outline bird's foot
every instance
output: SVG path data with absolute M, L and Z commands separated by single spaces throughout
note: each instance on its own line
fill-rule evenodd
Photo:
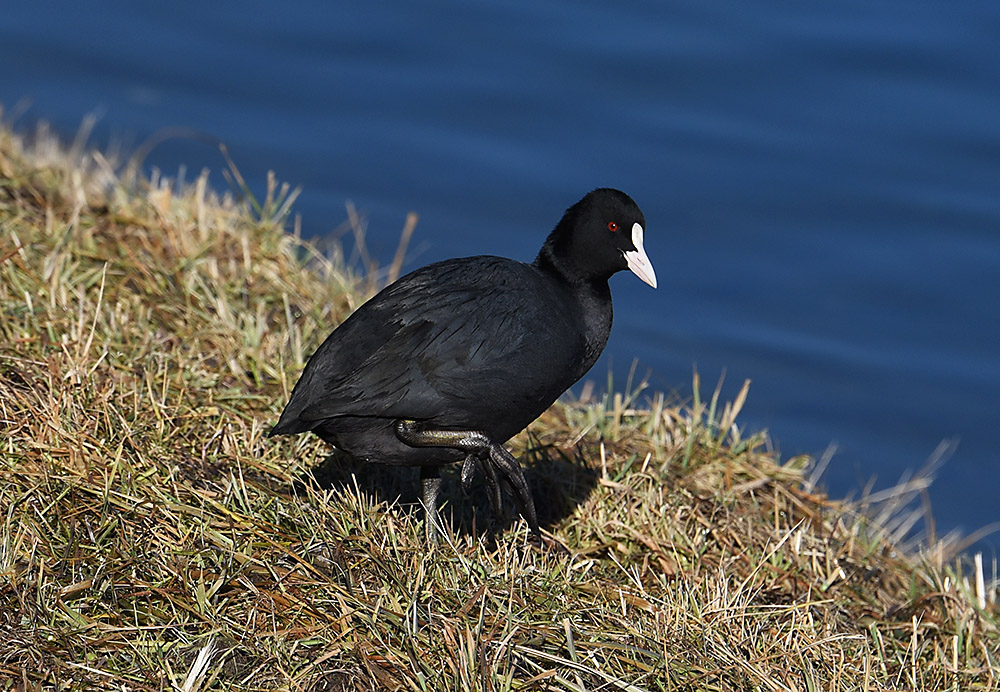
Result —
M 406 444 L 417 447 L 444 447 L 462 450 L 467 454 L 462 470 L 463 488 L 470 482 L 476 465 L 480 465 L 483 469 L 486 480 L 490 503 L 494 518 L 498 516 L 501 502 L 499 483 L 501 479 L 507 483 L 513 491 L 522 515 L 528 523 L 533 535 L 540 539 L 541 535 L 532 496 L 519 464 L 506 448 L 490 439 L 484 432 L 474 430 L 460 431 L 423 428 L 416 420 L 397 420 L 395 428 L 396 436 Z

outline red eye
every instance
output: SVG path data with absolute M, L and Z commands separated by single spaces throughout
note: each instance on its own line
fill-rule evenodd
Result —
M 617 231 L 618 227 L 617 223 L 616 223 L 612 221 L 608 223 L 608 230 L 613 232 Z

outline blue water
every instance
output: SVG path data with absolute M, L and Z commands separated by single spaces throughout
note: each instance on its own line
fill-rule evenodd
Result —
M 10 3 L 0 20 L 0 98 L 6 119 L 25 129 L 41 118 L 72 137 L 86 113 L 100 114 L 93 142 L 137 145 L 162 127 L 186 127 L 222 138 L 253 187 L 260 192 L 267 169 L 304 190 L 296 208 L 307 235 L 326 235 L 342 222 L 347 198 L 369 215 L 369 248 L 384 261 L 391 258 L 407 211 L 421 214 L 409 267 L 450 256 L 487 253 L 530 259 L 563 209 L 594 186 L 619 186 L 636 198 L 647 216 L 647 247 L 661 283 L 656 292 L 627 274 L 615 278 L 616 324 L 606 356 L 590 376 L 602 383 L 610 366 L 621 383 L 634 357 L 653 372 L 652 386 L 689 397 L 694 366 L 710 388 L 723 372 L 730 398 L 747 377 L 754 381 L 742 421 L 749 428 L 769 427 L 784 456 L 838 446 L 824 481 L 834 495 L 856 492 L 874 475 L 880 488 L 922 465 L 944 438 L 959 442 L 930 492 L 939 532 L 1000 521 L 995 482 L 1000 439 L 1000 3 L 926 3 L 901 0 L 825 3 L 671 1 L 614 6 L 598 2 L 272 3 L 46 2 Z M 147 162 L 170 174 L 210 167 L 220 188 L 224 164 L 212 146 L 188 137 L 156 146 Z M 996 535 L 976 547 L 996 551 Z

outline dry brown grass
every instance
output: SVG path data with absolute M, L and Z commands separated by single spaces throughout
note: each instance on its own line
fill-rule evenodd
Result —
M 878 507 L 836 502 L 810 488 L 807 458 L 782 461 L 769 451 L 764 433 L 745 437 L 735 423 L 745 390 L 734 404 L 696 400 L 683 408 L 632 387 L 598 401 L 559 403 L 515 441 L 548 529 L 572 551 L 568 558 L 529 548 L 523 523 L 512 513 L 501 536 L 481 533 L 485 497 L 462 498 L 454 481 L 447 489 L 453 522 L 444 545 L 425 551 L 411 477 L 363 468 L 355 477 L 334 462 L 314 471 L 329 451 L 318 439 L 264 439 L 310 350 L 385 277 L 362 281 L 337 253 L 323 255 L 283 228 L 293 194 L 275 184 L 257 210 L 212 193 L 205 174 L 181 189 L 162 179 L 125 187 L 99 154 L 63 150 L 46 137 L 29 147 L 5 129 L 0 132 L 0 658 L 0 689 L 587 690 L 996 690 L 1000 671 L 995 578 L 949 554 L 952 544 L 938 543 L 919 552 L 899 549 L 907 519 L 897 508 L 878 519 Z M 920 489 L 919 483 L 899 489 L 882 507 L 901 504 Z

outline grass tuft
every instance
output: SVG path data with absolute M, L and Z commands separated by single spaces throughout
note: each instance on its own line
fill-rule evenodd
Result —
M 264 201 L 255 201 L 231 165 L 232 196 L 213 193 L 205 172 L 187 186 L 159 177 L 124 185 L 105 156 L 84 150 L 85 134 L 68 150 L 43 132 L 31 142 L 0 128 L 0 637 L 0 689 L 286 690 L 992 690 L 1000 685 L 996 565 L 957 557 L 958 536 L 912 544 L 913 509 L 927 486 L 922 475 L 887 493 L 847 504 L 817 492 L 809 458 L 779 459 L 762 432 L 747 435 L 736 423 L 750 384 L 729 404 L 714 395 L 678 404 L 632 380 L 623 391 L 557 404 L 511 444 L 525 463 L 544 524 L 571 551 L 568 557 L 528 548 L 525 527 L 512 511 L 498 536 L 485 533 L 485 494 L 461 498 L 456 478 L 449 478 L 446 541 L 426 551 L 411 470 L 351 469 L 310 437 L 265 439 L 306 358 L 332 328 L 402 265 L 401 252 L 383 274 L 362 253 L 360 271 L 336 247 L 325 253 L 286 230 L 295 193 L 271 179 Z M 402 236 L 407 243 L 417 219 L 411 217 Z M 351 228 L 365 226 L 352 210 Z

